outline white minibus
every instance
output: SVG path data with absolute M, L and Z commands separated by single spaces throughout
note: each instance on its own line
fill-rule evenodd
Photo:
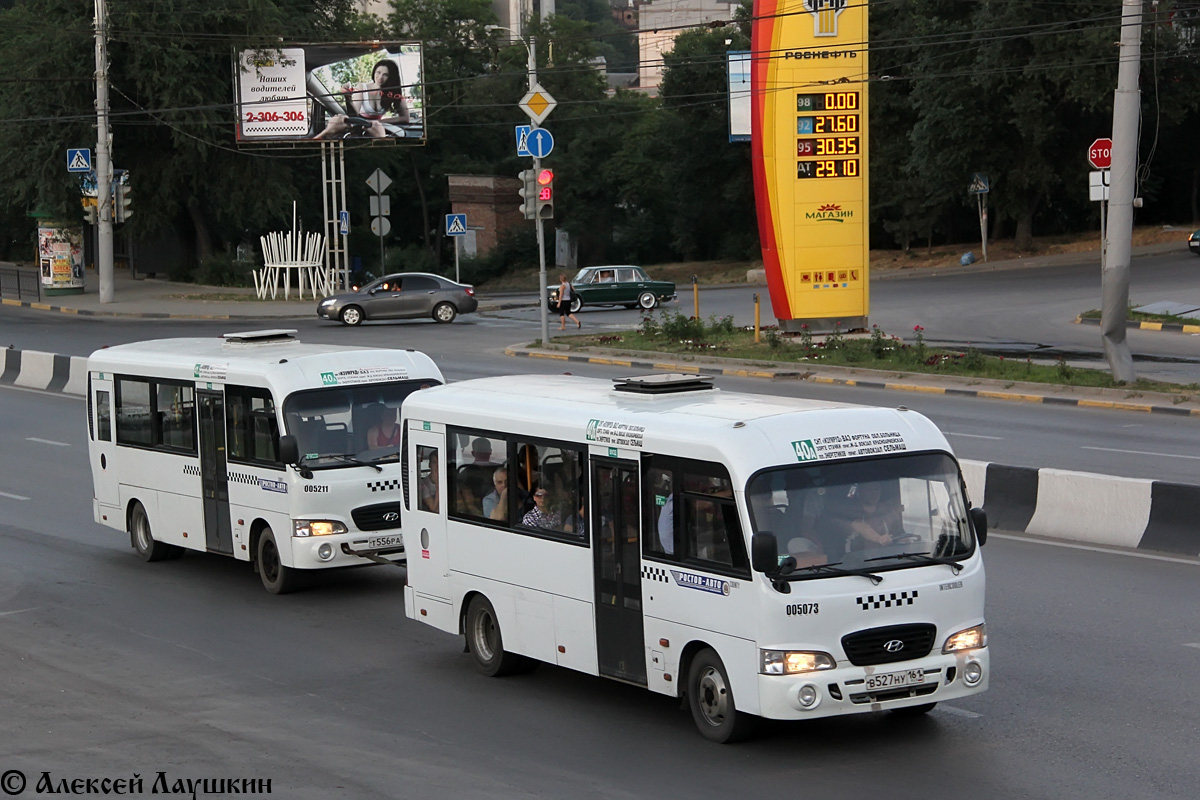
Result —
M 700 732 L 723 743 L 747 735 L 755 717 L 792 720 L 884 710 L 913 714 L 986 690 L 989 679 L 981 547 L 986 536 L 986 516 L 969 505 L 963 478 L 947 440 L 927 418 L 913 411 L 723 392 L 701 375 L 662 374 L 608 381 L 570 376 L 516 376 L 468 380 L 411 394 L 402 407 L 407 436 L 404 529 L 409 548 L 406 615 L 450 633 L 461 634 L 481 672 L 499 676 L 543 661 L 686 698 Z
M 441 372 L 428 356 L 415 351 L 302 343 L 291 329 L 229 333 L 222 337 L 160 339 L 96 350 L 88 359 L 88 419 L 95 522 L 129 532 L 132 547 L 148 562 L 178 556 L 187 549 L 227 555 L 251 562 L 268 591 L 281 594 L 296 587 L 296 571 L 404 560 L 400 527 L 400 404 L 414 390 L 442 383 Z

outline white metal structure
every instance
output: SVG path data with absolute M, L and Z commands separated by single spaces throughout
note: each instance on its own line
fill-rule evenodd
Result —
M 178 556 L 188 549 L 222 554 L 253 562 L 267 590 L 277 594 L 294 588 L 296 571 L 404 559 L 397 492 L 401 480 L 399 406 L 410 392 L 442 382 L 442 375 L 430 358 L 421 352 L 302 343 L 284 329 L 226 334 L 223 338 L 180 338 L 138 342 L 95 351 L 88 360 L 88 424 L 96 522 L 129 532 L 132 545 L 148 562 Z
M 532 375 L 471 380 L 412 394 L 403 405 L 409 480 L 403 523 L 409 545 L 406 615 L 450 633 L 463 633 L 479 668 L 489 676 L 514 671 L 533 659 L 643 686 L 657 693 L 686 697 L 703 735 L 722 743 L 746 734 L 753 717 L 800 719 L 879 710 L 926 712 L 936 703 L 985 691 L 990 677 L 984 613 L 984 570 L 979 548 L 986 535 L 986 516 L 968 505 L 965 485 L 946 439 L 929 420 L 914 411 L 720 392 L 699 376 L 661 375 L 610 382 L 577 377 Z

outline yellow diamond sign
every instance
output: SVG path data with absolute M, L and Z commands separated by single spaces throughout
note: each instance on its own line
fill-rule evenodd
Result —
M 557 106 L 557 101 L 545 90 L 539 85 L 535 84 L 533 88 L 520 101 L 519 106 L 535 124 L 540 124 L 551 112 Z

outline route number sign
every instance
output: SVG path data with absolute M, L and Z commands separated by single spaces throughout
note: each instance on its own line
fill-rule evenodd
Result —
M 1099 170 L 1111 168 L 1111 160 L 1112 140 L 1109 138 L 1101 138 L 1095 140 L 1091 145 L 1088 151 L 1088 158 L 1089 162 L 1094 168 Z

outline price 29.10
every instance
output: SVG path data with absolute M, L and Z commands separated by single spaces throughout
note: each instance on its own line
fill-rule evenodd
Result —
M 798 162 L 797 175 L 798 179 L 815 178 L 830 178 L 857 177 L 859 173 L 859 159 L 825 159 L 827 160 L 803 161 Z
M 257 112 L 247 111 L 245 114 L 245 122 L 250 123 L 275 122 L 303 122 L 307 119 L 304 111 L 286 111 L 282 112 L 266 111 Z

